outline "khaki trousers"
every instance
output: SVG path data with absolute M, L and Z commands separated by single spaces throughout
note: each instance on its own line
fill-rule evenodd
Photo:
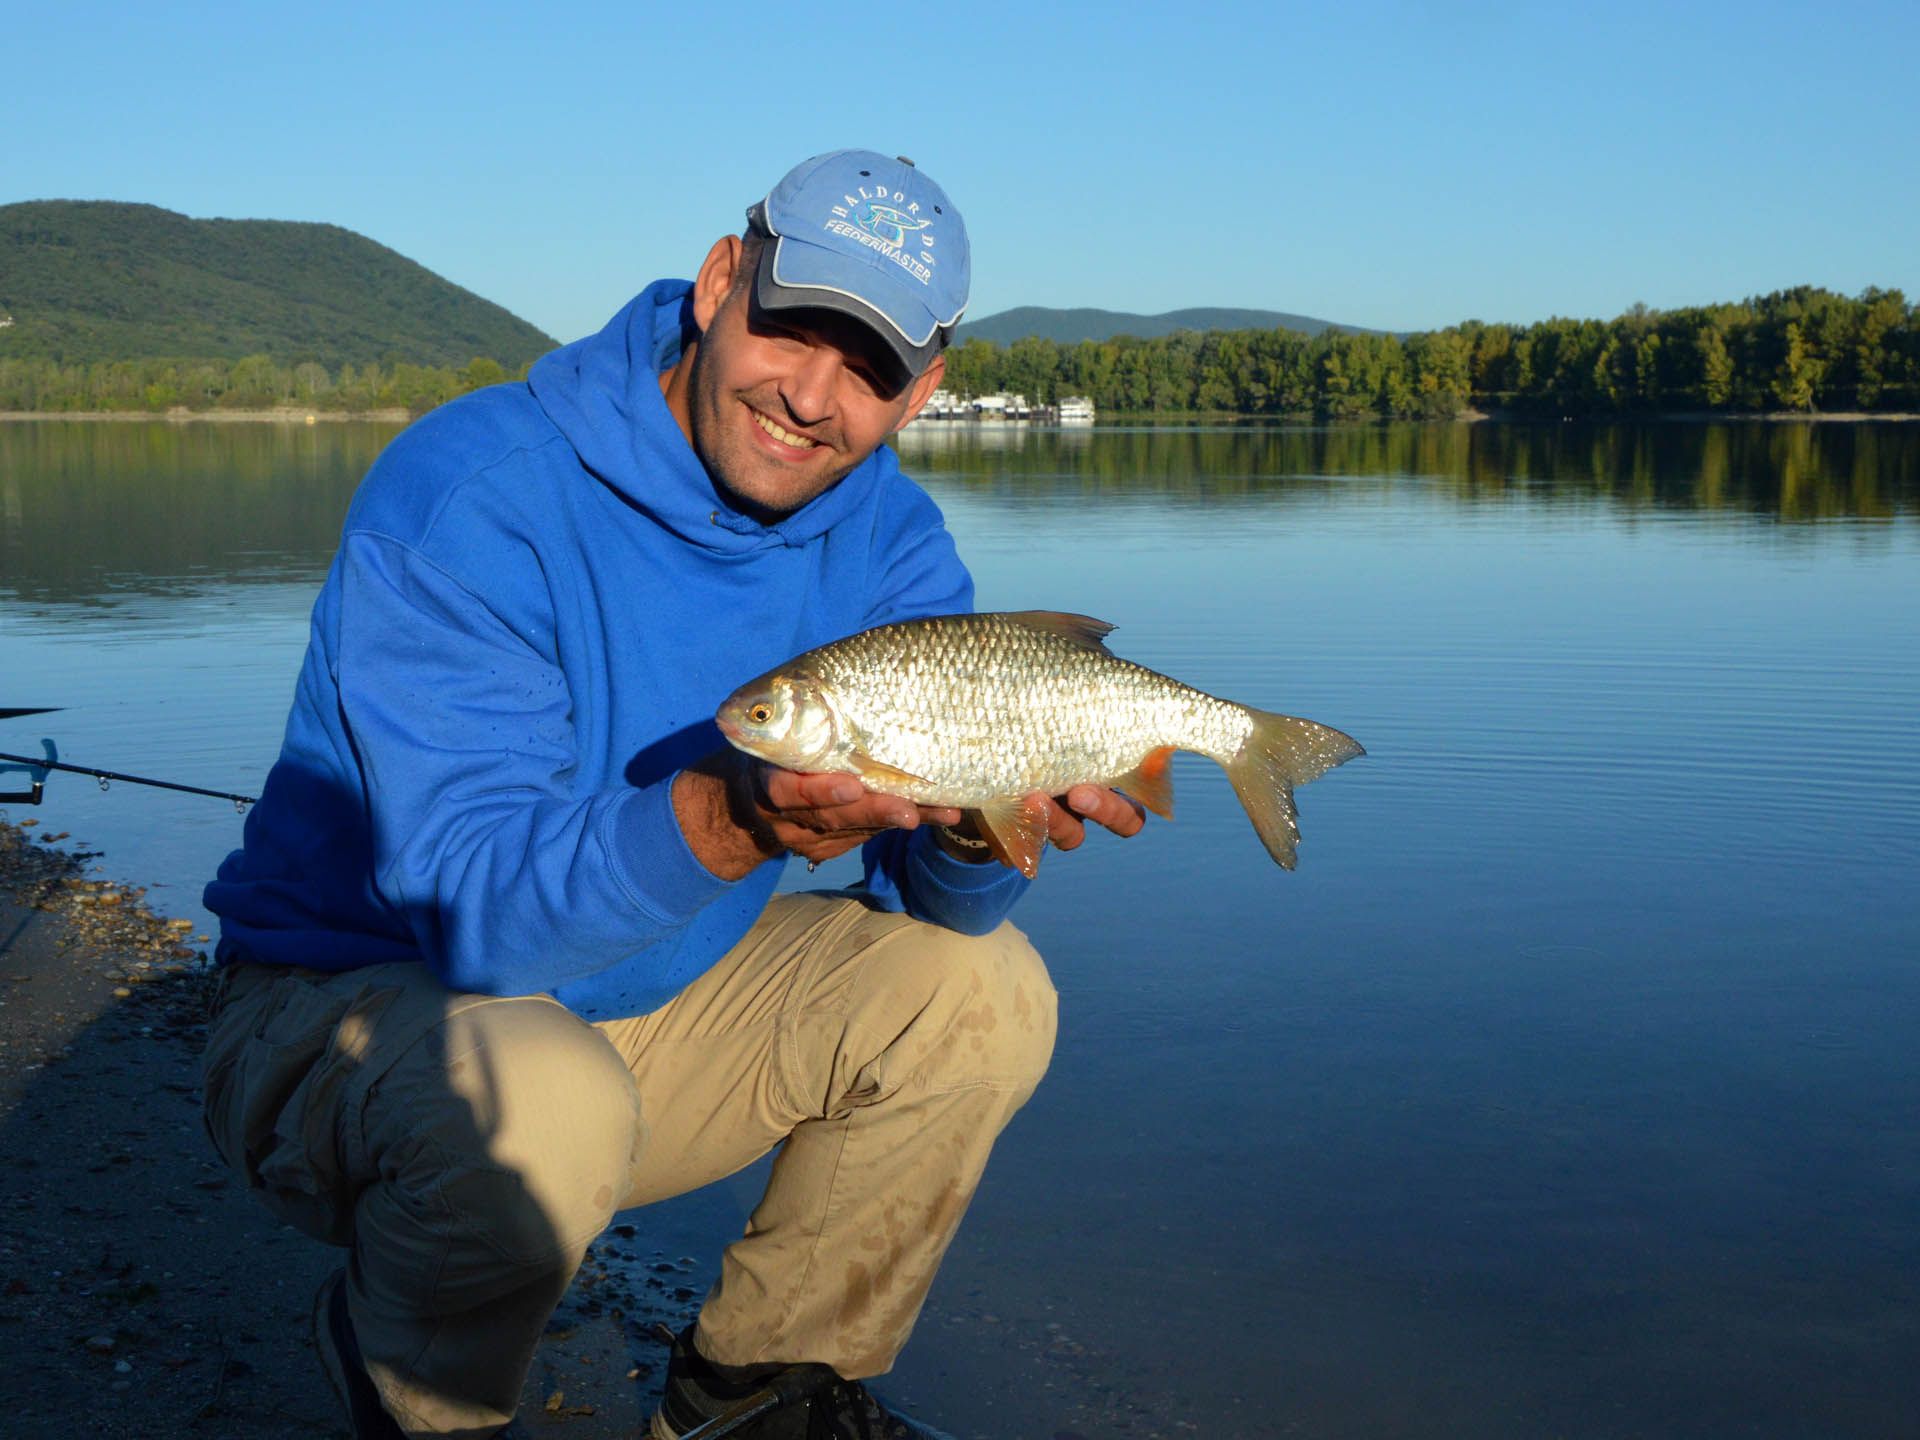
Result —
M 490 1435 L 512 1418 L 537 1341 L 591 1242 L 618 1208 L 647 1204 L 724 1177 L 780 1145 L 766 1191 L 699 1313 L 700 1350 L 717 1362 L 819 1361 L 854 1379 L 885 1372 L 905 1341 L 1000 1131 L 1037 1085 L 1053 1049 L 1056 998 L 1040 958 L 1011 924 L 977 939 L 873 909 L 847 893 L 777 896 L 748 935 L 699 980 L 654 1014 L 590 1025 L 548 997 L 503 998 L 448 992 L 420 964 L 391 964 L 338 973 L 238 965 L 211 1026 L 204 1067 L 207 1126 L 217 1148 L 283 1220 L 350 1251 L 346 1302 L 365 1360 L 387 1407 L 412 1435 Z

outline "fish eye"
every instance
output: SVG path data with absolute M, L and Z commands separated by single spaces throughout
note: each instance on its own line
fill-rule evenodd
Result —
M 765 702 L 754 704 L 747 712 L 748 719 L 754 724 L 762 725 L 770 721 L 773 715 L 773 708 Z

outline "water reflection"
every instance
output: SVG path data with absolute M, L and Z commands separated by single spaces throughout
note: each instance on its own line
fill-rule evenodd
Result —
M 896 442 L 909 472 L 1005 498 L 1149 497 L 1165 502 L 1238 500 L 1268 503 L 1321 498 L 1326 479 L 1367 482 L 1344 497 L 1352 503 L 1410 480 L 1462 501 L 1564 506 L 1598 500 L 1629 510 L 1654 507 L 1798 521 L 1884 518 L 1913 510 L 1920 499 L 1920 429 L 1896 424 L 1408 424 L 1352 427 L 1070 428 L 926 422 L 910 427 Z M 398 426 L 371 424 L 324 425 L 0 422 L 0 587 L 29 603 L 110 605 L 132 593 L 188 593 L 215 575 L 225 583 L 295 578 L 325 569 L 352 489 Z
M 210 583 L 285 579 L 322 572 L 332 556 L 345 506 L 360 478 L 399 426 L 349 423 L 307 426 L 244 423 L 0 422 L 0 590 L 33 604 L 112 605 L 133 594 L 190 593 Z
M 960 477 L 1008 493 L 1117 494 L 1149 492 L 1168 498 L 1272 497 L 1325 477 L 1378 482 L 1417 478 L 1465 500 L 1526 498 L 1543 503 L 1573 503 L 1599 497 L 1629 508 L 1652 506 L 1752 514 L 1790 520 L 1885 517 L 1913 508 L 1920 497 L 1920 431 L 1900 424 L 1734 423 L 1625 425 L 1482 423 L 1325 427 L 1103 428 L 1096 430 L 922 422 L 903 432 L 896 443 L 906 468 L 919 474 Z

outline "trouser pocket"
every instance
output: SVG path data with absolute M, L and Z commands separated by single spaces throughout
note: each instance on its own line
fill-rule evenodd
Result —
M 350 976 L 247 966 L 248 973 L 234 977 L 223 1004 L 211 1024 L 203 1063 L 204 1121 L 215 1148 L 279 1217 L 312 1236 L 338 1244 L 345 1243 L 350 1227 L 349 1188 L 337 1139 L 353 1062 L 340 1054 L 335 1040 L 345 1015 L 370 999 L 367 986 L 354 984 Z

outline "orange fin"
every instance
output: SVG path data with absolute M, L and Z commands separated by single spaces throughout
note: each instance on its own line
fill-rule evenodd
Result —
M 1151 812 L 1164 819 L 1173 819 L 1173 795 L 1170 761 L 1176 747 L 1164 746 L 1149 752 L 1133 770 L 1115 780 L 1113 786 L 1138 800 Z
M 1048 836 L 1047 811 L 1042 807 L 1028 807 L 1023 797 L 1007 797 L 990 802 L 975 812 L 979 829 L 997 859 L 1031 879 L 1035 877 Z
M 1062 612 L 1042 611 L 1024 611 L 1020 612 L 1005 612 L 1003 618 L 1030 628 L 1051 632 L 1091 649 L 1105 651 L 1104 638 L 1116 628 L 1113 624 L 1083 615 Z
M 877 793 L 895 793 L 893 787 L 903 784 L 926 786 L 931 783 L 919 776 L 884 763 L 856 750 L 847 757 L 855 768 L 855 772 L 866 785 Z

